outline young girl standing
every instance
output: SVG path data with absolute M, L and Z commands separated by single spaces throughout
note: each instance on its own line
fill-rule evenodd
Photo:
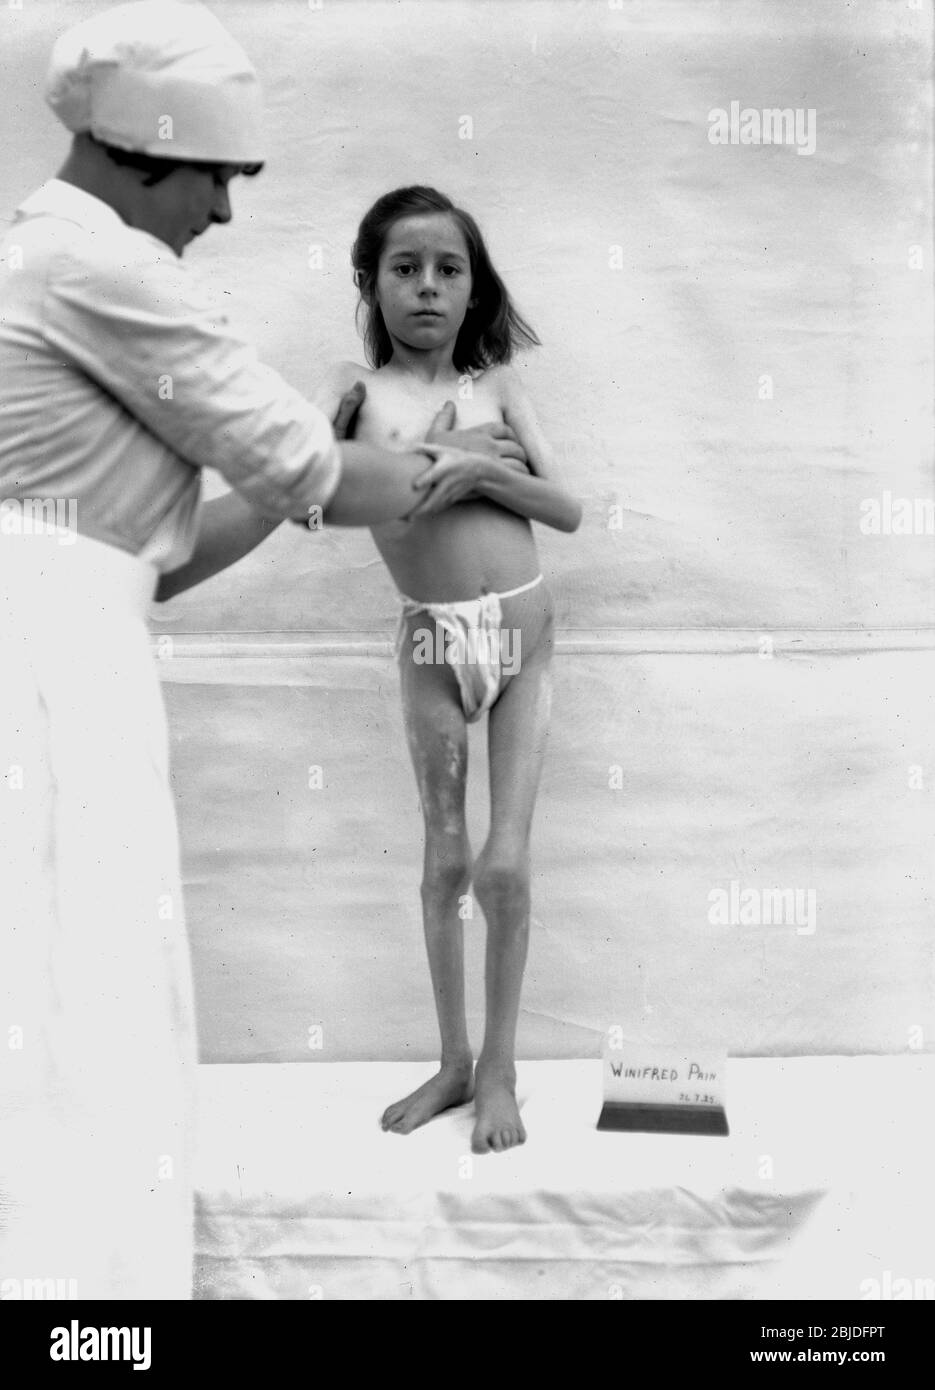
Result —
M 441 1068 L 428 1082 L 384 1111 L 382 1128 L 407 1134 L 443 1110 L 475 1098 L 474 1152 L 502 1151 L 526 1140 L 515 1097 L 515 1036 L 529 928 L 529 836 L 550 711 L 553 605 L 539 569 L 531 518 L 568 532 L 578 528 L 582 508 L 561 486 L 556 465 L 518 376 L 508 364 L 515 347 L 539 341 L 513 308 L 472 217 L 432 188 L 410 187 L 386 194 L 363 217 L 351 257 L 366 319 L 365 341 L 372 372 L 350 362 L 335 366 L 317 401 L 333 417 L 342 396 L 359 380 L 367 387 L 356 425 L 356 439 L 403 451 L 424 439 L 431 423 L 469 380 L 469 399 L 458 401 L 459 427 L 501 420 L 526 452 L 526 471 L 495 461 L 479 470 L 472 490 L 454 501 L 448 467 L 441 461 L 428 470 L 429 491 L 406 519 L 372 527 L 372 534 L 402 598 L 397 642 L 404 720 L 425 823 L 422 897 L 425 937 L 441 1036 Z M 465 1018 L 461 900 L 471 884 L 487 923 L 485 1034 L 475 1071 Z M 491 817 L 488 838 L 475 860 L 465 825 L 467 725 L 488 712 Z

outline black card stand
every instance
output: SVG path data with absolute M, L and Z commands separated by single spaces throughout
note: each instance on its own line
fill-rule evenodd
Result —
M 605 1102 L 597 1124 L 597 1130 L 724 1136 L 730 1135 L 725 1109 L 720 1106 L 671 1105 L 628 1102 Z

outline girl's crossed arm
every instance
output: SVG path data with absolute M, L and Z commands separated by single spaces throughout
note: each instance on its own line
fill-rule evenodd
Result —
M 580 523 L 582 512 L 581 504 L 565 489 L 562 474 L 551 447 L 541 429 L 532 404 L 518 375 L 510 366 L 496 367 L 504 420 L 511 428 L 525 452 L 529 472 L 520 472 L 492 459 L 482 469 L 474 486 L 474 493 L 528 518 L 567 532 L 575 531 Z M 430 492 L 413 514 L 417 516 L 436 511 Z M 442 471 L 437 464 L 426 476 L 426 481 L 434 482 L 433 473 Z
M 325 511 L 325 521 L 339 525 L 370 525 L 398 518 L 409 518 L 419 513 L 418 504 L 440 472 L 446 476 L 445 488 L 432 487 L 433 511 L 441 510 L 471 489 L 490 464 L 492 474 L 526 466 L 515 461 L 523 452 L 510 430 L 498 421 L 452 434 L 444 408 L 433 422 L 428 441 L 401 453 L 351 441 L 341 443 L 342 473 L 338 489 Z M 356 413 L 365 392 L 360 367 L 344 361 L 333 368 L 314 397 L 316 403 L 345 433 L 350 418 Z M 427 469 L 425 455 L 436 460 Z

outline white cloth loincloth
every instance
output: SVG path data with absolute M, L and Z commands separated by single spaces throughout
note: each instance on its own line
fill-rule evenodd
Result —
M 81 1299 L 191 1297 L 193 1094 L 196 1048 L 189 953 L 182 900 L 175 813 L 170 791 L 165 716 L 145 618 L 158 572 L 129 554 L 83 537 L 0 535 L 0 1147 L 0 1297 L 17 1297 L 25 1281 L 64 1281 L 70 1296 Z
M 403 594 L 399 595 L 402 605 L 396 634 L 395 651 L 398 662 L 404 652 L 408 618 L 425 612 L 444 633 L 447 641 L 445 659 L 452 668 L 458 684 L 463 712 L 468 723 L 478 721 L 493 705 L 500 695 L 502 674 L 501 651 L 502 600 L 513 598 L 537 587 L 544 580 L 541 573 L 532 580 L 508 591 L 482 593 L 478 598 L 451 602 L 433 602 L 413 599 Z

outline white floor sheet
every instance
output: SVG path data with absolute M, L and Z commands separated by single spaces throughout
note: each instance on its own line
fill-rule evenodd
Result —
M 508 1155 L 470 1155 L 471 1106 L 460 1107 L 407 1138 L 383 1133 L 376 1122 L 384 1106 L 424 1079 L 430 1068 L 408 1063 L 229 1064 L 200 1067 L 200 1143 L 197 1164 L 196 1297 L 215 1299 L 577 1299 L 868 1299 L 923 1294 L 934 1275 L 931 1183 L 926 1171 L 924 1133 L 935 1068 L 931 1058 L 733 1059 L 728 1064 L 727 1098 L 731 1135 L 727 1139 L 597 1132 L 601 1069 L 598 1060 L 519 1063 L 519 1093 L 529 1142 Z

